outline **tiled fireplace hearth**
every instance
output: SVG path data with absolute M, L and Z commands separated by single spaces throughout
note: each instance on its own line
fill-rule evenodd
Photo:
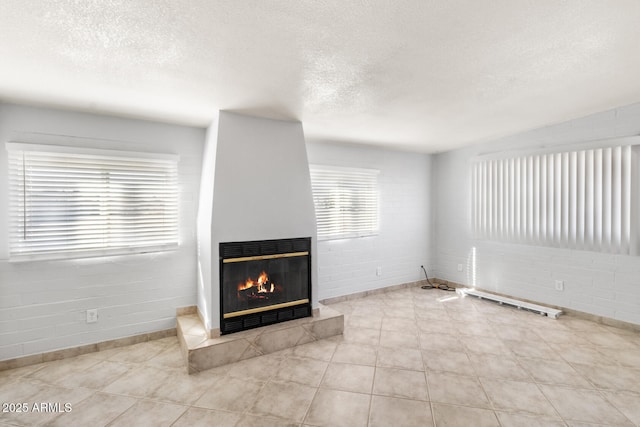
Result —
M 269 240 L 220 243 L 220 330 L 222 336 L 212 337 L 205 327 L 196 307 L 177 317 L 177 332 L 188 373 L 194 373 L 231 363 L 308 343 L 343 333 L 344 316 L 331 308 L 322 305 L 311 311 L 311 237 Z
M 333 336 L 342 335 L 344 326 L 344 315 L 326 306 L 320 305 L 319 309 L 315 309 L 312 316 L 238 332 L 210 339 L 202 322 L 194 307 L 189 314 L 182 315 L 177 317 L 177 332 L 188 373 L 194 373 L 250 358 L 271 353 Z

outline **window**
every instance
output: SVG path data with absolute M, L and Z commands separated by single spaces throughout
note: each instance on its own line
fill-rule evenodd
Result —
M 316 212 L 318 239 L 323 240 L 366 236 L 378 234 L 378 177 L 379 171 L 368 169 L 344 168 L 327 166 L 311 165 L 310 170 L 313 195 Z
M 636 205 L 639 192 L 637 146 L 617 145 L 619 146 L 475 161 L 472 167 L 472 221 L 476 237 L 494 240 L 624 254 L 635 253 L 638 240 L 638 210 Z
M 10 229 L 9 234 L 10 260 L 72 258 L 165 250 L 178 245 L 178 207 L 177 156 L 103 150 L 89 150 L 80 148 L 16 143 L 7 143 L 10 187 Z

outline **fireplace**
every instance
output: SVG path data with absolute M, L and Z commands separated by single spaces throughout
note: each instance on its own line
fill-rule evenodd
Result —
M 219 243 L 220 261 L 220 326 L 221 335 L 303 317 L 311 316 L 311 237 L 286 239 Z

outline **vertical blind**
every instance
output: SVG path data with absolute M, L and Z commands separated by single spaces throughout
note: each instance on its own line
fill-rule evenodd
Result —
M 637 180 L 637 146 L 621 146 L 543 154 L 535 154 L 509 158 L 475 161 L 472 166 L 472 225 L 478 238 L 624 254 L 634 253 L 637 242 L 638 218 L 637 202 L 639 187 Z
M 316 211 L 318 239 L 329 239 L 358 237 L 378 234 L 378 170 L 334 167 L 330 166 L 311 165 L 310 169 L 313 197 Z
M 14 143 L 8 143 L 10 198 L 10 256 L 11 260 L 64 258 L 162 250 L 178 246 L 178 195 L 177 156 L 81 149 Z

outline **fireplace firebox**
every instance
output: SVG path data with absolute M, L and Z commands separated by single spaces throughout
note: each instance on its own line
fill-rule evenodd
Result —
M 219 243 L 220 261 L 220 275 L 221 335 L 303 317 L 311 316 L 311 238 L 294 238 L 288 239 Z

